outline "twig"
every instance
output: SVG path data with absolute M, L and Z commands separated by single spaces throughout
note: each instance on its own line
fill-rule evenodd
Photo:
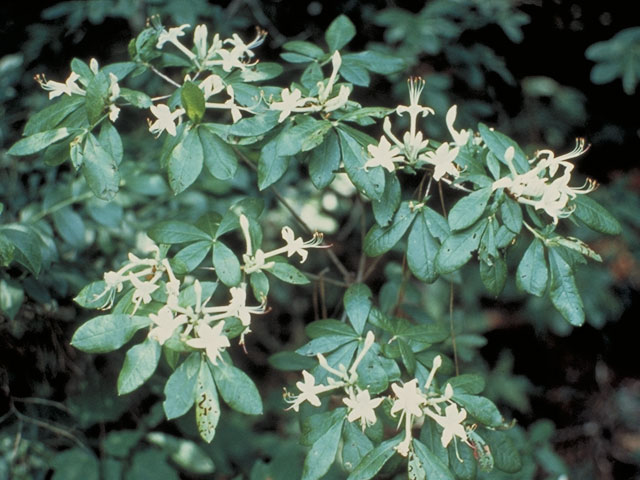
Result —
M 301 272 L 306 276 L 314 280 L 324 282 L 344 288 L 348 288 L 349 284 L 339 280 L 328 278 L 321 274 L 321 275 L 311 273 L 305 271 Z
M 176 82 L 172 79 L 161 72 L 151 64 L 146 64 L 150 69 L 152 71 L 157 75 L 161 77 L 161 78 L 177 88 L 180 88 L 181 86 L 180 84 Z
M 299 225 L 304 229 L 307 234 L 313 234 L 314 232 L 302 218 L 297 213 L 282 195 L 271 185 L 270 189 L 278 201 L 288 210 Z M 353 276 L 330 248 L 325 249 L 330 259 L 343 276 L 347 286 L 351 283 L 351 279 Z M 238 149 L 234 147 L 234 152 L 239 156 L 242 161 L 255 171 L 257 171 L 257 167 Z

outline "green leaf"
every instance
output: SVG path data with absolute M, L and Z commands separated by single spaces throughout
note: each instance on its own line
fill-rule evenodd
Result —
M 351 57 L 345 55 L 342 59 L 342 63 L 340 69 L 340 74 L 344 79 L 353 84 L 359 86 L 369 86 L 370 80 L 370 76 L 367 70 L 363 64 L 357 60 Z
M 384 192 L 385 183 L 384 170 L 380 167 L 376 167 L 365 171 L 364 164 L 366 163 L 367 155 L 362 147 L 355 138 L 341 129 L 338 130 L 343 164 L 347 174 L 353 183 L 361 193 L 373 200 L 379 200 Z
M 163 402 L 163 407 L 166 417 L 170 420 L 184 415 L 193 405 L 195 400 L 196 386 L 200 370 L 201 354 L 195 352 L 190 354 L 182 364 L 171 374 L 166 383 L 164 389 L 165 399 Z
M 312 182 L 318 189 L 322 189 L 329 185 L 333 180 L 335 175 L 334 172 L 339 169 L 340 164 L 341 154 L 340 147 L 336 133 L 332 130 L 326 134 L 321 144 L 312 150 L 309 155 L 309 174 Z
M 73 300 L 79 305 L 85 308 L 96 309 L 104 305 L 106 300 L 105 296 L 101 296 L 105 290 L 107 284 L 102 280 L 91 283 L 82 288 L 78 295 Z
M 440 214 L 428 207 L 424 207 L 422 210 L 422 215 L 423 215 L 428 228 L 432 236 L 436 238 L 442 242 L 449 237 L 451 233 L 447 220 Z
M 226 286 L 231 287 L 238 285 L 242 277 L 241 268 L 240 264 L 236 256 L 232 250 L 228 248 L 225 244 L 218 240 L 215 244 L 213 252 L 213 264 L 218 277 Z
M 335 335 L 325 335 L 320 337 L 319 337 L 312 340 L 296 350 L 295 353 L 305 356 L 315 356 L 320 353 L 325 353 L 333 351 L 347 343 L 355 341 L 355 338 L 351 336 Z
M 387 227 L 381 227 L 375 223 L 364 239 L 364 249 L 366 254 L 373 257 L 378 256 L 390 250 L 402 238 L 418 212 L 412 209 L 412 203 L 408 201 L 403 201 L 393 218 L 391 225 Z
M 76 95 L 68 96 L 64 96 L 42 110 L 30 116 L 24 129 L 24 136 L 30 136 L 39 132 L 43 132 L 47 130 L 51 130 L 58 126 L 67 117 L 81 106 L 84 102 L 86 98 Z
M 261 271 L 257 271 L 250 274 L 250 284 L 255 298 L 261 301 L 266 298 L 269 292 L 269 282 L 268 278 L 264 272 Z
M 415 374 L 416 364 L 416 359 L 414 354 L 407 342 L 402 339 L 398 338 L 396 342 L 400 352 L 400 357 L 408 373 L 412 376 Z
M 63 239 L 72 246 L 79 250 L 85 245 L 85 227 L 81 217 L 70 207 L 65 207 L 53 212 L 52 216 L 55 228 Z
M 343 302 L 348 317 L 354 329 L 358 334 L 362 334 L 370 311 L 372 307 L 372 303 L 371 299 L 372 295 L 371 290 L 364 284 L 357 283 L 350 286 L 345 293 Z
M 295 41 L 289 41 L 282 45 L 282 49 L 292 52 L 308 57 L 309 61 L 314 59 L 318 59 L 324 55 L 324 51 L 319 47 L 311 42 L 294 40 Z
M 120 97 L 121 97 L 133 105 L 134 107 L 142 109 L 146 109 L 151 107 L 153 103 L 151 99 L 147 94 L 143 92 L 121 87 L 120 90 Z
M 327 335 L 338 335 L 357 338 L 358 334 L 354 331 L 352 327 L 345 323 L 334 319 L 322 319 L 309 323 L 305 328 L 305 332 L 309 338 L 313 339 Z
M 100 144 L 111 156 L 115 160 L 116 166 L 120 164 L 123 158 L 123 146 L 121 138 L 116 128 L 109 122 L 103 122 L 100 131 L 98 138 Z
M 502 163 L 506 165 L 506 161 L 504 159 L 504 155 L 508 147 L 514 147 L 514 157 L 513 161 L 518 173 L 524 173 L 530 170 L 529 165 L 525 154 L 516 142 L 511 139 L 507 136 L 486 126 L 484 123 L 478 123 L 478 130 L 489 149 Z
M 347 44 L 349 43 L 356 33 L 356 29 L 353 23 L 344 15 L 340 15 L 330 24 L 325 34 L 325 39 L 329 47 L 330 52 L 339 50 Z
M 85 102 L 88 120 L 91 125 L 97 124 L 103 117 L 105 113 L 105 108 L 109 95 L 110 79 L 104 71 L 100 71 L 92 77 L 86 89 Z
M 193 242 L 201 240 L 207 240 L 212 243 L 212 237 L 203 231 L 188 223 L 177 221 L 164 221 L 154 225 L 148 232 L 149 237 L 157 243 L 162 244 L 175 244 Z
M 346 407 L 340 407 L 333 410 L 321 413 L 313 414 L 302 419 L 301 424 L 301 431 L 300 442 L 304 445 L 310 446 L 317 442 L 317 440 L 327 433 L 330 428 L 345 417 L 347 411 Z
M 584 323 L 585 317 L 583 305 L 579 292 L 575 283 L 573 272 L 570 266 L 558 252 L 554 247 L 549 250 L 549 261 L 551 273 L 550 296 L 552 302 L 554 306 L 569 323 L 575 326 L 580 326 Z
M 284 262 L 278 262 L 277 260 L 273 266 L 265 270 L 277 278 L 287 283 L 298 285 L 304 285 L 310 283 L 308 278 L 294 266 Z
M 253 117 L 242 119 L 232 125 L 229 130 L 229 134 L 241 137 L 249 137 L 262 135 L 272 130 L 278 123 L 280 112 L 276 110 L 269 110 L 267 112 L 255 115 Z
M 475 191 L 462 198 L 454 205 L 449 214 L 448 221 L 450 227 L 452 231 L 462 230 L 474 224 L 481 216 L 485 209 L 492 192 L 491 186 Z
M 309 370 L 317 365 L 317 360 L 295 353 L 296 352 L 281 351 L 270 356 L 268 360 L 270 365 L 274 368 L 284 371 L 292 371 Z
M 480 396 L 458 393 L 454 391 L 454 400 L 466 409 L 469 415 L 477 419 L 481 423 L 493 427 L 499 427 L 503 422 L 503 418 L 495 404 L 488 399 Z
M 14 253 L 15 247 L 7 237 L 3 235 L 0 230 L 0 266 L 5 267 L 9 266 L 14 257 Z
M 189 273 L 199 266 L 210 251 L 212 245 L 210 241 L 197 241 L 185 247 L 174 255 L 173 261 L 178 263 L 181 266 L 178 269 L 180 274 Z
M 71 345 L 80 350 L 90 353 L 103 353 L 112 351 L 119 348 L 129 341 L 138 330 L 152 323 L 148 317 L 119 314 L 109 314 L 96 317 L 86 322 L 77 329 L 72 338 Z
M 174 147 L 169 157 L 168 170 L 169 182 L 172 189 L 176 195 L 183 191 L 197 179 L 202 169 L 204 158 L 203 147 L 201 143 L 196 129 L 190 129 L 182 141 Z
M 347 480 L 368 480 L 374 477 L 384 465 L 396 452 L 395 448 L 402 440 L 404 434 L 400 434 L 393 438 L 382 443 L 365 455 L 362 460 L 351 473 Z
M 25 297 L 23 288 L 17 283 L 10 280 L 0 279 L 0 311 L 11 320 L 15 318 L 21 307 Z
M 385 170 L 385 186 L 381 199 L 372 201 L 372 208 L 376 222 L 380 227 L 384 227 L 389 224 L 400 204 L 401 198 L 401 187 L 396 175 Z
M 327 430 L 327 432 L 314 442 L 304 462 L 302 480 L 317 480 L 323 477 L 334 462 L 340 442 L 341 432 L 345 417 L 343 416 Z
M 422 443 L 418 440 L 414 438 L 412 441 L 416 456 L 418 457 L 422 464 L 422 466 L 429 480 L 454 480 L 454 476 L 449 470 L 447 465 Z
M 356 427 L 353 422 L 345 422 L 343 432 L 342 462 L 345 469 L 349 472 L 353 470 L 355 466 L 359 464 L 366 454 L 373 450 L 373 444 L 366 435 L 362 432 L 360 428 Z
M 533 295 L 542 296 L 546 290 L 548 278 L 548 269 L 544 254 L 544 245 L 538 238 L 534 238 L 520 261 L 516 274 L 516 283 L 519 288 Z
M 407 256 L 407 263 L 412 273 L 420 280 L 424 282 L 431 283 L 439 276 L 436 267 L 436 258 L 439 248 L 439 244 L 432 235 L 428 226 L 428 220 L 426 214 L 426 209 L 422 209 L 418 214 L 409 233 L 406 252 Z
M 133 347 L 127 351 L 123 366 L 118 378 L 117 384 L 118 394 L 123 395 L 131 392 L 135 390 L 148 380 L 155 371 L 159 361 L 161 352 L 161 347 L 157 341 L 148 338 L 143 342 Z
M 99 462 L 91 450 L 76 447 L 56 454 L 51 462 L 54 473 L 50 480 L 99 480 L 100 476 L 99 469 Z
M 523 220 L 521 206 L 514 200 L 507 196 L 506 195 L 503 202 L 500 206 L 500 211 L 503 223 L 511 232 L 518 234 L 522 228 Z
M 192 122 L 196 124 L 200 122 L 205 112 L 205 100 L 203 92 L 196 84 L 190 81 L 186 81 L 180 89 L 181 102 L 186 111 L 187 115 Z
M 290 160 L 290 156 L 283 156 L 278 154 L 278 144 L 277 138 L 268 143 L 262 148 L 258 162 L 258 186 L 261 191 L 278 181 L 284 175 L 288 168 Z
M 446 383 L 450 384 L 455 394 L 459 393 L 476 395 L 482 392 L 485 387 L 485 381 L 482 376 L 474 374 L 463 374 L 448 379 Z
M 502 257 L 499 256 L 492 259 L 492 264 L 489 264 L 484 261 L 480 262 L 480 273 L 481 279 L 484 285 L 490 293 L 497 297 L 503 289 L 505 285 L 507 276 L 507 265 L 505 261 Z
M 36 153 L 44 149 L 54 143 L 69 137 L 73 132 L 67 128 L 60 128 L 53 130 L 49 130 L 33 134 L 15 143 L 7 152 L 8 154 L 16 156 L 24 156 Z
M 476 480 L 478 463 L 474 457 L 474 451 L 466 444 L 462 442 L 458 442 L 457 444 L 450 444 L 448 448 L 449 463 L 452 471 L 457 479 L 462 480 Z
M 39 237 L 32 228 L 20 225 L 4 226 L 1 231 L 4 236 L 13 246 L 13 259 L 21 264 L 29 270 L 33 275 L 38 276 L 42 266 L 42 260 L 41 241 Z
M 482 235 L 488 223 L 485 218 L 466 230 L 458 232 L 445 239 L 440 248 L 436 257 L 436 264 L 437 268 L 440 273 L 450 273 L 460 268 L 470 260 L 473 252 L 477 249 Z
M 83 158 L 82 169 L 83 174 L 91 191 L 99 198 L 108 201 L 114 198 L 119 189 L 120 179 L 116 161 L 110 153 L 99 142 L 90 132 L 87 136 L 82 153 Z
M 507 473 L 516 473 L 520 471 L 523 465 L 522 460 L 518 451 L 509 437 L 505 432 L 497 430 L 483 429 L 481 433 L 482 438 L 486 441 L 489 446 L 493 456 L 495 467 Z
M 573 202 L 576 208 L 573 214 L 581 221 L 594 230 L 606 234 L 617 235 L 621 233 L 622 228 L 618 220 L 614 217 L 603 207 L 593 199 L 585 195 L 578 195 Z
M 237 170 L 238 162 L 232 147 L 223 141 L 214 133 L 203 125 L 198 128 L 198 132 L 203 150 L 204 162 L 210 173 L 216 178 L 220 180 L 228 180 L 233 178 Z
M 345 55 L 356 60 L 370 71 L 383 75 L 388 75 L 399 72 L 406 68 L 406 62 L 404 59 L 394 55 L 390 55 L 380 52 L 367 50 L 366 51 Z
M 218 390 L 223 399 L 230 407 L 239 412 L 251 415 L 261 415 L 263 412 L 262 402 L 260 396 L 256 387 L 252 380 L 241 370 L 235 367 L 226 361 L 219 361 L 217 365 L 210 365 Z

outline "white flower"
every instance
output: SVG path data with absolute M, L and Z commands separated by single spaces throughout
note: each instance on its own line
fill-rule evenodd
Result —
M 186 319 L 183 314 L 174 318 L 173 312 L 169 306 L 166 305 L 160 309 L 157 314 L 149 314 L 149 318 L 153 321 L 156 326 L 149 332 L 149 337 L 157 341 L 162 346 L 173 334 L 176 328 L 185 323 L 186 323 Z
M 519 174 L 514 167 L 513 162 L 515 151 L 513 147 L 508 147 L 505 152 L 504 157 L 512 175 L 501 178 L 493 183 L 492 189 L 506 188 L 521 203 L 530 205 L 537 209 L 542 209 L 553 219 L 553 223 L 557 224 L 559 218 L 566 218 L 573 212 L 573 208 L 566 205 L 579 194 L 587 194 L 597 188 L 597 183 L 589 178 L 582 187 L 570 187 L 569 184 L 574 165 L 566 160 L 575 157 L 585 152 L 584 141 L 580 139 L 575 149 L 570 153 L 557 157 L 549 149 L 538 153 L 531 163 L 536 162 L 535 167 L 525 173 Z M 560 167 L 563 167 L 562 174 L 554 178 Z
M 445 142 L 438 147 L 435 152 L 431 151 L 426 153 L 423 158 L 429 163 L 435 166 L 434 170 L 433 179 L 439 181 L 446 173 L 455 179 L 459 174 L 458 170 L 454 162 L 459 152 L 459 148 L 455 147 L 450 149 L 449 144 Z
M 110 105 L 109 106 L 109 115 L 108 115 L 111 122 L 114 123 L 117 119 L 119 115 L 120 109 L 120 108 L 112 104 Z
M 399 454 L 406 457 L 408 454 L 412 439 L 412 435 L 411 430 L 413 422 L 413 417 L 421 417 L 423 414 L 422 405 L 426 404 L 427 400 L 418 387 L 417 378 L 406 383 L 401 387 L 397 384 L 392 384 L 392 389 L 396 396 L 396 398 L 390 412 L 393 417 L 399 411 L 401 412 L 400 419 L 401 423 L 404 416 L 405 425 L 405 439 L 395 447 Z
M 414 379 L 400 386 L 396 383 L 392 384 L 392 389 L 396 396 L 396 398 L 390 412 L 393 417 L 397 412 L 401 411 L 401 420 L 404 415 L 420 417 L 423 413 L 421 407 L 427 402 L 425 397 L 418 387 L 417 379 Z
M 453 127 L 457 113 L 457 106 L 453 105 L 448 111 L 446 115 L 446 123 L 449 131 L 454 141 L 452 142 L 457 146 L 462 146 L 466 144 L 470 136 L 470 132 L 464 130 L 456 131 Z
M 377 421 L 374 409 L 379 406 L 383 399 L 384 398 L 377 398 L 371 399 L 369 391 L 365 389 L 354 395 L 352 391 L 349 393 L 349 397 L 344 398 L 343 402 L 348 406 L 350 410 L 347 418 L 350 423 L 360 419 L 360 421 L 363 432 L 366 426 L 372 425 Z
M 235 123 L 242 118 L 242 115 L 239 107 L 235 103 L 235 96 L 233 87 L 231 85 L 227 85 L 226 91 L 230 98 L 226 101 L 224 105 L 230 109 L 232 117 L 233 123 Z
M 460 423 L 466 419 L 467 413 L 465 409 L 458 410 L 457 404 L 452 403 L 445 408 L 445 416 L 432 416 L 443 429 L 441 440 L 443 447 L 446 448 L 453 438 L 457 436 L 463 441 L 467 441 L 467 435 L 463 425 Z
M 206 24 L 202 24 L 195 27 L 194 33 L 194 45 L 196 49 L 197 57 L 200 59 L 205 59 L 207 55 L 207 40 L 208 30 Z
M 135 289 L 132 297 L 132 301 L 134 304 L 134 313 L 137 309 L 141 302 L 145 304 L 150 303 L 152 299 L 151 294 L 160 287 L 155 282 L 158 277 L 154 277 L 151 281 L 140 281 L 140 279 L 132 273 L 129 273 L 128 278 Z
M 168 106 L 164 104 L 159 104 L 150 106 L 151 112 L 156 116 L 157 120 L 149 125 L 149 132 L 159 135 L 166 130 L 170 135 L 175 136 L 176 134 L 176 126 L 175 122 L 181 115 L 185 113 L 185 110 L 181 108 L 176 109 L 174 112 L 171 112 Z
M 224 88 L 224 84 L 221 77 L 217 75 L 213 74 L 207 77 L 200 83 L 199 88 L 203 90 L 203 94 L 206 100 L 213 95 L 214 95 L 225 89 Z
M 300 406 L 303 402 L 308 401 L 312 405 L 316 407 L 320 406 L 321 402 L 318 396 L 318 394 L 331 390 L 336 387 L 324 385 L 315 385 L 315 377 L 305 370 L 302 371 L 304 382 L 298 381 L 295 386 L 300 390 L 300 394 L 296 396 L 287 395 L 286 402 L 293 404 L 287 409 L 292 409 L 297 412 Z
M 342 62 L 340 54 L 337 50 L 332 56 L 332 72 L 330 77 L 326 85 L 321 81 L 317 83 L 318 91 L 318 99 L 321 104 L 324 104 L 327 100 L 332 91 Z
M 72 71 L 64 83 L 52 81 L 47 81 L 44 75 L 36 75 L 35 78 L 43 89 L 49 91 L 49 99 L 52 99 L 64 94 L 71 96 L 73 94 L 84 95 L 87 93 L 75 83 L 79 78 L 78 74 Z
M 207 356 L 214 365 L 217 365 L 217 359 L 221 358 L 221 354 L 224 349 L 230 346 L 229 339 L 222 332 L 225 323 L 221 321 L 216 324 L 213 328 L 205 323 L 199 324 L 196 328 L 197 338 L 187 340 L 186 344 L 194 348 L 204 349 Z
M 381 166 L 391 172 L 395 170 L 394 162 L 399 162 L 403 160 L 400 150 L 396 146 L 392 146 L 384 135 L 380 137 L 379 143 L 377 146 L 372 144 L 367 147 L 370 157 L 364 165 L 365 170 L 379 166 Z
M 156 48 L 163 48 L 164 43 L 168 42 L 176 44 L 180 44 L 178 37 L 185 35 L 184 30 L 191 26 L 188 24 L 184 24 L 179 27 L 170 28 L 168 31 L 164 30 L 158 37 Z
M 303 106 L 308 99 L 302 97 L 302 93 L 299 89 L 295 89 L 291 92 L 287 87 L 281 91 L 281 102 L 271 102 L 270 109 L 281 111 L 278 121 L 279 123 L 283 121 L 297 108 Z
M 331 112 L 339 109 L 343 107 L 347 103 L 349 96 L 351 92 L 351 88 L 346 85 L 341 85 L 338 95 L 334 97 L 327 101 L 324 105 L 324 112 Z

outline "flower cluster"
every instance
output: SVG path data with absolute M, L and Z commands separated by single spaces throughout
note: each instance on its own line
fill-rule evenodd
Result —
M 161 257 L 159 250 L 156 246 L 153 258 L 141 259 L 130 253 L 128 262 L 118 271 L 111 271 L 104 274 L 105 287 L 102 293 L 96 296 L 95 300 L 106 298 L 102 308 L 107 309 L 113 305 L 116 293 L 123 291 L 127 282 L 132 288 L 133 315 L 143 305 L 149 304 L 154 300 L 161 300 L 165 304 L 156 312 L 148 315 L 152 323 L 148 336 L 163 345 L 178 332 L 178 340 L 191 348 L 203 350 L 212 363 L 216 364 L 223 350 L 231 344 L 224 332 L 225 319 L 235 317 L 240 321 L 243 328 L 240 338 L 240 344 L 244 344 L 244 335 L 250 332 L 251 316 L 266 313 L 266 299 L 258 306 L 247 306 L 247 285 L 243 283 L 229 290 L 231 298 L 227 305 L 209 305 L 212 296 L 203 299 L 203 288 L 199 281 L 195 280 L 192 286 L 195 297 L 193 305 L 184 305 L 180 296 L 182 283 L 175 275 L 168 260 Z M 156 291 L 163 294 L 153 298 Z M 164 292 L 159 291 L 164 284 Z
M 458 167 L 454 162 L 459 152 L 460 147 L 466 144 L 470 136 L 468 131 L 457 131 L 453 126 L 457 112 L 457 106 L 452 106 L 447 113 L 446 118 L 447 127 L 453 139 L 452 143 L 444 142 L 436 150 L 429 150 L 429 141 L 417 127 L 417 121 L 420 116 L 424 117 L 435 112 L 432 109 L 421 105 L 419 101 L 425 82 L 420 78 L 413 77 L 408 80 L 410 101 L 410 105 L 399 105 L 395 111 L 400 116 L 408 113 L 410 122 L 409 130 L 404 133 L 402 141 L 393 134 L 391 120 L 386 116 L 383 125 L 384 134 L 380 138 L 378 145 L 368 145 L 369 158 L 365 164 L 365 169 L 381 166 L 391 172 L 395 170 L 397 164 L 407 164 L 411 166 L 426 164 L 434 166 L 433 178 L 437 181 L 446 176 L 456 178 L 459 173 Z
M 279 122 L 283 121 L 293 113 L 312 112 L 322 112 L 329 113 L 341 108 L 348 102 L 351 89 L 348 85 L 341 85 L 336 95 L 332 96 L 334 87 L 338 78 L 338 73 L 342 63 L 342 59 L 340 54 L 337 50 L 331 58 L 332 72 L 329 79 L 317 82 L 317 95 L 314 97 L 303 97 L 301 91 L 295 87 L 292 91 L 286 88 L 281 91 L 281 101 L 273 101 L 270 105 L 270 109 L 280 111 Z
M 375 410 L 383 401 L 383 397 L 372 398 L 368 389 L 364 389 L 356 384 L 358 379 L 357 368 L 375 341 L 374 335 L 370 330 L 365 337 L 363 346 L 348 370 L 341 363 L 337 369 L 329 365 L 325 357 L 321 354 L 317 355 L 320 366 L 336 378 L 329 377 L 326 384 L 316 384 L 314 376 L 305 370 L 302 372 L 304 381 L 297 382 L 296 386 L 300 392 L 297 396 L 285 391 L 285 400 L 292 405 L 287 409 L 292 409 L 297 412 L 302 403 L 307 402 L 316 407 L 320 406 L 321 402 L 317 395 L 330 391 L 341 389 L 345 395 L 341 400 L 348 408 L 347 421 L 352 422 L 358 421 L 363 431 L 368 426 L 377 422 Z
M 405 439 L 395 448 L 401 455 L 407 457 L 412 447 L 412 430 L 416 419 L 422 421 L 425 417 L 429 417 L 442 427 L 441 443 L 445 449 L 456 436 L 466 443 L 468 439 L 466 430 L 462 423 L 466 418 L 467 412 L 456 404 L 452 399 L 454 393 L 450 383 L 445 387 L 444 394 L 435 391 L 432 385 L 435 374 L 441 364 L 441 356 L 436 356 L 430 374 L 423 387 L 419 386 L 417 378 L 402 384 L 395 383 L 390 386 L 394 395 L 387 397 L 392 404 L 390 412 L 393 417 L 400 413 L 399 423 L 404 421 Z M 316 355 L 320 366 L 336 378 L 329 377 L 326 384 L 317 384 L 313 375 L 306 370 L 302 371 L 303 379 L 295 384 L 300 394 L 294 395 L 285 390 L 285 400 L 292 405 L 288 409 L 298 411 L 301 404 L 307 402 L 316 407 L 321 405 L 319 395 L 326 392 L 340 390 L 346 395 L 341 400 L 348 408 L 347 421 L 352 422 L 359 421 L 363 430 L 377 421 L 375 409 L 384 401 L 385 397 L 371 398 L 369 391 L 357 385 L 358 376 L 356 371 L 358 366 L 374 342 L 374 335 L 370 330 L 366 336 L 362 349 L 348 370 L 341 364 L 337 369 L 328 365 L 326 358 L 321 354 Z
M 551 150 L 540 150 L 530 162 L 536 165 L 525 173 L 518 173 L 513 163 L 515 152 L 514 147 L 508 147 L 504 154 L 504 158 L 510 170 L 510 176 L 503 177 L 493 183 L 493 191 L 503 187 L 520 203 L 533 206 L 537 210 L 543 210 L 553 219 L 553 223 L 557 224 L 559 218 L 565 218 L 569 216 L 575 207 L 568 207 L 568 202 L 579 194 L 587 194 L 597 188 L 597 183 L 589 178 L 582 187 L 570 187 L 569 184 L 574 166 L 569 160 L 583 154 L 587 149 L 583 139 L 578 139 L 576 146 L 572 152 L 556 157 Z
M 193 39 L 195 53 L 184 45 L 178 38 L 185 35 L 184 30 L 190 27 L 187 23 L 178 27 L 162 30 L 158 37 L 156 47 L 160 49 L 167 43 L 174 45 L 197 66 L 198 72 L 192 80 L 196 81 L 200 72 L 217 68 L 229 73 L 235 69 L 243 71 L 258 62 L 251 62 L 255 55 L 252 50 L 262 44 L 266 35 L 264 31 L 258 30 L 256 37 L 247 44 L 235 33 L 229 38 L 221 40 L 219 34 L 215 34 L 209 45 L 208 36 L 208 30 L 205 24 L 196 26 Z M 235 93 L 233 87 L 226 84 L 220 75 L 212 73 L 199 82 L 198 86 L 202 91 L 206 102 L 205 107 L 211 109 L 229 110 L 234 123 L 242 118 L 242 112 L 254 113 L 252 108 L 237 105 L 235 101 Z M 186 113 L 183 108 L 177 108 L 172 111 L 167 104 L 157 104 L 150 107 L 151 113 L 156 117 L 155 121 L 149 121 L 149 132 L 159 135 L 165 131 L 170 135 L 175 136 L 177 123 L 181 121 L 182 115 Z M 209 98 L 223 91 L 229 96 L 225 102 L 208 102 Z M 187 75 L 184 82 L 192 81 L 191 77 Z
M 284 226 L 281 231 L 282 238 L 287 243 L 282 247 L 266 252 L 260 249 L 253 250 L 248 218 L 244 214 L 240 214 L 239 221 L 246 245 L 246 251 L 243 255 L 244 269 L 245 273 L 249 274 L 263 269 L 267 270 L 275 265 L 274 261 L 267 262 L 267 259 L 286 253 L 288 258 L 296 254 L 300 256 L 300 263 L 304 263 L 308 255 L 308 249 L 315 248 L 327 248 L 328 246 L 321 245 L 323 238 L 322 233 L 316 232 L 313 234 L 312 239 L 305 242 L 300 236 L 296 238 L 292 229 L 288 226 Z
M 49 91 L 49 99 L 53 99 L 59 96 L 64 95 L 72 96 L 74 94 L 82 96 L 86 96 L 86 90 L 77 84 L 78 80 L 86 88 L 90 79 L 83 78 L 77 73 L 72 71 L 64 83 L 49 80 L 42 74 L 35 75 L 35 79 L 43 89 Z M 116 106 L 115 102 L 120 96 L 120 88 L 118 84 L 118 78 L 113 73 L 109 73 L 108 102 L 109 116 L 110 122 L 115 122 L 119 116 L 120 108 Z M 89 68 L 94 75 L 97 75 L 99 71 L 99 65 L 96 59 L 92 58 L 89 64 Z
M 429 417 L 442 427 L 441 444 L 446 448 L 453 438 L 458 437 L 463 441 L 467 442 L 467 435 L 462 423 L 466 418 L 467 412 L 463 409 L 459 409 L 452 399 L 454 391 L 450 384 L 445 387 L 444 395 L 430 391 L 435 374 L 441 365 L 441 356 L 436 356 L 433 362 L 432 368 L 423 388 L 419 387 L 417 378 L 401 385 L 393 383 L 392 388 L 394 394 L 391 414 L 394 415 L 400 412 L 400 424 L 404 419 L 405 429 L 405 438 L 396 448 L 401 455 L 406 457 L 409 453 L 412 443 L 412 429 L 415 419 L 421 419 L 425 416 Z M 443 409 L 442 404 L 448 405 Z

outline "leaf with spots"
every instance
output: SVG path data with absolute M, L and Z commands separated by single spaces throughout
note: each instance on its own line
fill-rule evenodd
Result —
M 206 360 L 203 360 L 201 363 L 196 385 L 195 401 L 196 419 L 197 427 L 201 437 L 209 444 L 214 437 L 220 416 L 220 408 L 218 396 L 214 381 Z

